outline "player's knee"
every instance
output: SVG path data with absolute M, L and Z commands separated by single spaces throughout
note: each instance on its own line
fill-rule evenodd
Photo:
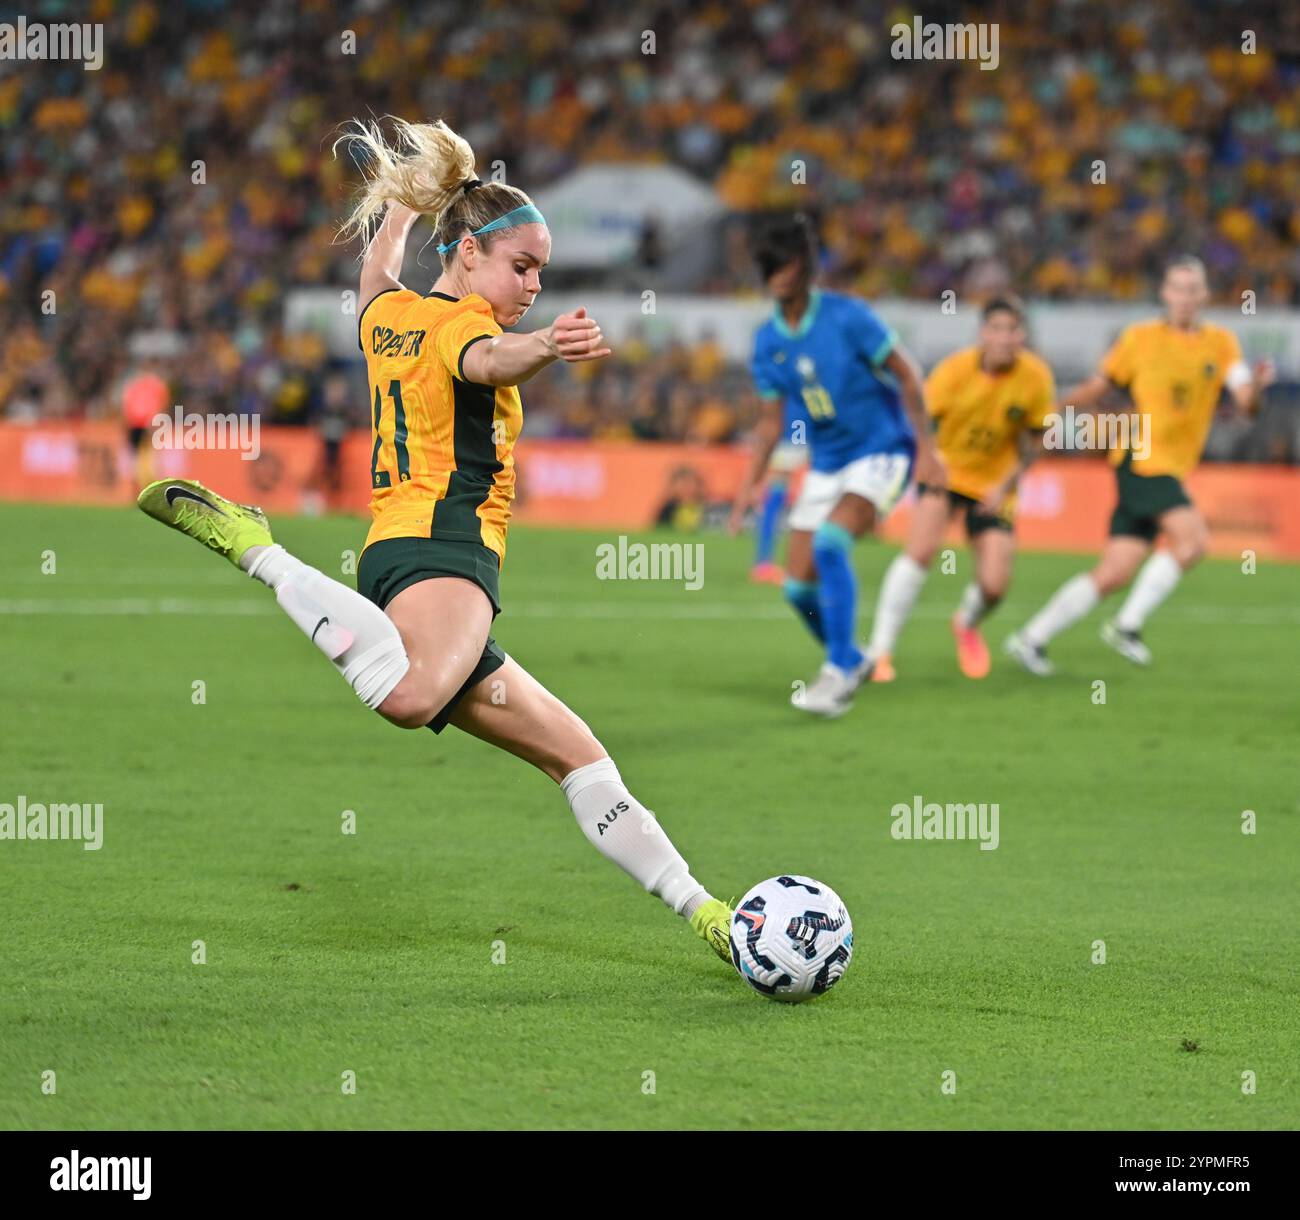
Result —
M 1198 563 L 1204 558 L 1208 544 L 1208 536 L 1205 530 L 1192 532 L 1174 541 L 1170 548 L 1173 556 L 1182 569 L 1186 570 Z
M 402 683 L 389 694 L 377 709 L 380 715 L 399 727 L 413 729 L 425 727 L 437 714 L 444 704 L 439 702 L 426 691 L 422 691 L 406 683 Z

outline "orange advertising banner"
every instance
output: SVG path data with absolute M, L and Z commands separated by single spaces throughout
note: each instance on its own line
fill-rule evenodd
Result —
M 123 428 L 114 424 L 0 424 L 0 500 L 118 505 L 130 503 L 141 478 L 193 477 L 240 501 L 260 504 L 273 514 L 328 510 L 365 513 L 369 494 L 370 436 L 362 430 L 349 435 L 341 445 L 335 480 L 328 478 L 323 441 L 309 429 L 265 427 L 240 448 L 183 447 L 183 436 L 172 449 L 146 446 L 139 457 L 129 450 Z M 515 519 L 531 524 L 636 530 L 652 526 L 665 508 L 683 500 L 717 507 L 731 501 L 749 460 L 744 447 L 537 440 L 521 442 L 516 451 L 519 479 Z M 1213 554 L 1235 557 L 1250 548 L 1261 556 L 1300 559 L 1300 468 L 1262 465 L 1206 465 L 1189 477 L 1188 490 L 1210 524 Z M 1103 544 L 1115 498 L 1114 474 L 1103 461 L 1087 459 L 1042 460 L 1029 471 L 1020 487 L 1017 537 L 1023 548 L 1093 552 Z M 880 531 L 894 541 L 906 533 L 911 494 Z

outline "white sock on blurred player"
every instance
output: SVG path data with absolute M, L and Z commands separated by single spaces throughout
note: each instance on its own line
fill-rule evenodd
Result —
M 1182 568 L 1168 551 L 1156 551 L 1144 563 L 1129 594 L 1115 619 L 1115 625 L 1124 631 L 1137 632 L 1152 612 L 1176 587 L 1182 576 Z
M 1081 619 L 1099 604 L 1100 596 L 1090 575 L 1082 572 L 1063 584 L 1038 614 L 1029 621 L 1021 632 L 1022 637 L 1035 647 L 1042 648 L 1057 634 Z
M 594 847 L 680 915 L 688 919 L 711 895 L 690 875 L 689 868 L 651 812 L 641 805 L 626 788 L 612 759 L 605 758 L 571 771 L 560 783 L 582 831 Z
M 900 553 L 893 560 L 888 568 L 878 596 L 868 653 L 873 658 L 891 656 L 899 634 L 909 615 L 928 574 L 927 570 L 905 553 Z
M 958 618 L 961 625 L 967 628 L 973 628 L 979 623 L 987 612 L 988 606 L 978 582 L 971 582 L 965 587 L 958 609 Z
M 323 651 L 367 706 L 377 710 L 409 669 L 409 659 L 396 626 L 380 608 L 360 594 L 293 557 L 278 544 L 250 548 L 241 561 L 241 567 L 275 592 L 277 601 L 299 628 Z

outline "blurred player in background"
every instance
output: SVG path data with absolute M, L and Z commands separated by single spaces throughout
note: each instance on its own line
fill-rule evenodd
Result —
M 321 440 L 321 452 L 311 491 L 304 499 L 304 506 L 308 512 L 336 511 L 344 504 L 342 481 L 342 448 L 347 435 L 353 426 L 349 380 L 339 372 L 328 375 L 324 382 L 320 409 L 311 421 Z
M 960 515 L 974 554 L 974 579 L 967 584 L 951 623 L 960 669 L 968 678 L 982 679 L 990 669 L 989 652 L 978 624 L 1005 596 L 1012 573 L 1016 487 L 1020 475 L 1042 451 L 1044 418 L 1054 402 L 1055 390 L 1051 370 L 1041 358 L 1025 349 L 1026 335 L 1023 305 L 1014 297 L 1002 296 L 985 303 L 977 344 L 946 357 L 925 381 L 926 405 L 948 475 L 946 486 L 921 483 L 904 550 L 892 562 L 883 581 L 868 651 L 874 664 L 873 681 L 893 680 L 892 653 L 899 634 L 926 579 L 928 569 L 952 520 Z
M 550 259 L 552 237 L 543 217 L 523 190 L 475 178 L 475 157 L 470 144 L 442 123 L 410 124 L 397 120 L 398 143 L 390 147 L 377 124 L 360 124 L 349 136 L 366 160 L 366 188 L 342 232 L 366 238 L 359 293 L 359 343 L 365 355 L 373 409 L 370 473 L 372 522 L 353 591 L 275 544 L 262 511 L 232 502 L 189 480 L 161 480 L 144 489 L 138 500 L 144 512 L 201 542 L 274 591 L 278 604 L 371 709 L 404 729 L 456 727 L 529 762 L 559 784 L 588 842 L 684 918 L 717 955 L 729 961 L 730 908 L 704 890 L 652 814 L 632 796 L 607 752 L 582 720 L 499 648 L 489 632 L 500 608 L 499 579 L 515 488 L 514 446 L 523 424 L 518 386 L 556 361 L 590 362 L 609 355 L 600 326 L 579 309 L 532 333 L 502 333 L 520 322 L 541 290 L 540 273 Z M 420 215 L 433 216 L 442 271 L 427 294 L 399 282 L 409 232 Z M 452 792 L 449 808 L 470 817 L 465 801 Z
M 784 584 L 785 574 L 783 567 L 774 560 L 776 538 L 782 512 L 786 509 L 791 479 L 807 464 L 808 456 L 805 415 L 801 404 L 788 397 L 785 401 L 785 414 L 783 438 L 774 450 L 769 465 L 769 475 L 759 511 L 756 533 L 756 554 L 749 578 L 756 583 Z
M 1253 371 L 1244 361 L 1238 338 L 1229 330 L 1200 320 L 1200 312 L 1209 297 L 1205 267 L 1197 257 L 1183 256 L 1168 264 L 1161 291 L 1166 316 L 1126 327 L 1103 360 L 1100 371 L 1062 397 L 1082 411 L 1096 407 L 1114 386 L 1128 391 L 1138 412 L 1128 446 L 1111 451 L 1118 481 L 1118 501 L 1109 526 L 1110 537 L 1095 568 L 1069 580 L 1021 630 L 1006 641 L 1006 651 L 1032 673 L 1048 677 L 1054 670 L 1044 651 L 1050 640 L 1093 610 L 1103 598 L 1137 580 L 1117 615 L 1102 626 L 1102 640 L 1130 661 L 1147 666 L 1152 657 L 1140 634 L 1145 621 L 1204 554 L 1209 536 L 1206 524 L 1182 484 L 1198 463 L 1224 386 L 1241 412 L 1255 408 L 1259 393 L 1275 378 L 1271 361 L 1259 362 Z M 1151 552 L 1158 535 L 1165 538 L 1166 548 Z
M 805 414 L 812 464 L 790 516 L 785 596 L 827 652 L 818 678 L 791 698 L 795 707 L 828 717 L 847 712 L 859 683 L 870 677 L 870 659 L 856 644 L 857 590 L 852 561 L 853 543 L 888 515 L 906 488 L 914 457 L 918 475 L 926 484 L 945 485 L 945 471 L 925 424 L 924 392 L 918 367 L 893 333 L 862 300 L 813 288 L 818 245 L 810 218 L 798 214 L 764 224 L 754 235 L 753 253 L 766 290 L 777 304 L 772 316 L 756 332 L 751 374 L 766 405 L 757 430 L 753 460 L 735 500 L 731 525 L 736 530 L 783 434 L 786 402 L 793 400 Z
M 154 452 L 151 442 L 154 417 L 168 412 L 169 386 L 163 376 L 160 361 L 146 360 L 139 369 L 131 373 L 122 385 L 121 397 L 123 414 L 137 485 L 143 485 L 155 477 Z

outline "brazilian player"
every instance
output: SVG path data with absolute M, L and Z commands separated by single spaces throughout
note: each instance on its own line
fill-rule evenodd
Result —
M 969 678 L 981 679 L 990 671 L 990 656 L 978 624 L 1005 596 L 1012 572 L 1016 487 L 1019 477 L 1043 449 L 1042 428 L 1055 397 L 1054 379 L 1046 362 L 1025 348 L 1026 334 L 1023 307 L 1015 298 L 1003 295 L 984 304 L 977 345 L 952 354 L 939 363 L 925 382 L 926 404 L 948 476 L 946 485 L 921 485 L 904 550 L 891 563 L 883 583 L 868 652 L 874 662 L 873 682 L 893 679 L 892 653 L 898 636 L 925 581 L 929 567 L 953 518 L 961 517 L 974 554 L 974 580 L 967 584 L 951 623 L 960 670 Z
M 799 214 L 767 224 L 754 234 L 753 252 L 767 292 L 775 301 L 774 313 L 756 332 L 751 374 L 766 404 L 757 432 L 753 459 L 731 512 L 734 531 L 782 435 L 783 405 L 792 401 L 806 414 L 811 465 L 791 514 L 785 593 L 792 607 L 827 651 L 818 678 L 791 698 L 795 707 L 830 718 L 847 712 L 859 684 L 870 677 L 871 660 L 856 643 L 857 591 L 851 556 L 854 542 L 889 514 L 906 487 L 915 457 L 918 478 L 930 485 L 945 486 L 945 470 L 927 428 L 922 379 L 916 363 L 901 346 L 897 337 L 862 300 L 813 288 L 818 246 L 809 217 Z
M 1130 431 L 1130 446 L 1111 453 L 1118 484 L 1118 502 L 1110 521 L 1110 537 L 1094 570 L 1068 580 L 1022 630 L 1005 641 L 1007 652 L 1032 673 L 1048 677 L 1054 669 L 1044 650 L 1052 638 L 1088 614 L 1106 596 L 1137 579 L 1117 615 L 1102 626 L 1102 639 L 1133 664 L 1148 665 L 1152 657 L 1140 634 L 1146 620 L 1204 554 L 1208 538 L 1206 523 L 1188 496 L 1182 482 L 1199 461 L 1220 396 L 1226 386 L 1238 410 L 1250 410 L 1275 375 L 1271 363 L 1263 360 L 1252 369 L 1245 363 L 1237 336 L 1227 329 L 1200 321 L 1199 313 L 1209 296 L 1205 268 L 1199 259 L 1187 255 L 1168 264 L 1161 289 L 1165 317 L 1128 326 L 1104 358 L 1099 372 L 1063 397 L 1081 409 L 1094 408 L 1113 386 L 1127 390 L 1137 408 L 1139 428 Z M 1135 444 L 1137 431 L 1147 431 L 1149 444 Z M 1152 551 L 1156 538 L 1163 537 L 1166 548 Z
M 589 842 L 677 913 L 726 961 L 731 909 L 705 892 L 654 817 L 629 791 L 606 751 L 584 722 L 500 649 L 489 633 L 500 606 L 498 583 L 515 483 L 514 446 L 523 422 L 518 386 L 555 361 L 588 362 L 610 354 L 598 324 L 579 309 L 532 333 L 503 334 L 522 319 L 541 290 L 540 273 L 550 257 L 551 239 L 543 216 L 521 189 L 477 180 L 471 146 L 441 122 L 413 125 L 398 120 L 399 143 L 390 148 L 378 126 L 358 123 L 348 137 L 368 155 L 367 185 L 343 232 L 368 237 L 361 273 L 359 337 L 369 376 L 373 430 L 370 470 L 373 520 L 352 591 L 274 544 L 262 511 L 232 502 L 189 480 L 151 483 L 138 498 L 143 511 L 201 542 L 274 591 L 278 603 L 371 709 L 403 728 L 454 726 L 528 761 L 559 784 Z M 408 233 L 420 214 L 433 217 L 443 271 L 427 294 L 399 282 Z

